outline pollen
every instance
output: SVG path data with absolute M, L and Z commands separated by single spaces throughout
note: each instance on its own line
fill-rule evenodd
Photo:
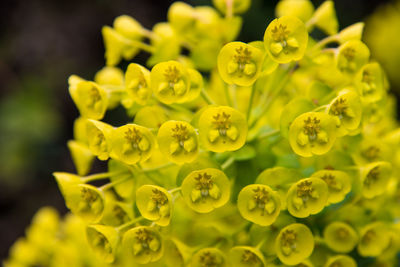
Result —
M 139 229 L 136 233 L 136 237 L 137 241 L 141 243 L 141 244 L 146 246 L 147 244 L 153 240 L 153 238 L 150 234 L 150 232 L 146 229 Z
M 176 140 L 179 144 L 179 145 L 183 147 L 184 145 L 184 141 L 188 140 L 189 138 L 189 133 L 187 127 L 181 124 L 176 124 L 176 127 L 174 128 L 172 128 L 172 137 L 176 139 Z
M 305 121 L 304 119 L 304 124 L 303 128 L 304 134 L 308 135 L 308 136 L 311 141 L 316 139 L 318 134 L 319 133 L 321 129 L 320 124 L 320 120 L 318 120 L 315 116 L 313 119 L 310 117 L 308 117 Z
M 231 121 L 230 119 L 231 115 L 227 114 L 224 112 L 220 113 L 216 114 L 218 115 L 213 116 L 214 121 L 213 122 L 214 128 L 216 128 L 219 132 L 220 135 L 225 136 L 227 132 L 227 131 L 231 126 Z
M 343 50 L 343 56 L 349 61 L 350 61 L 354 60 L 356 52 L 354 48 L 348 47 Z
M 195 176 L 196 184 L 196 189 L 199 190 L 208 190 L 212 188 L 214 183 L 213 182 L 211 178 L 211 175 L 209 175 L 206 173 L 202 174 L 204 175 L 200 174 L 196 177 Z
M 337 229 L 336 233 L 338 238 L 341 239 L 346 239 L 349 235 L 349 231 L 346 229 L 342 227 L 341 227 Z
M 161 206 L 165 205 L 168 201 L 168 198 L 166 197 L 164 193 L 157 189 L 153 189 L 152 192 L 151 199 L 157 206 Z
M 178 82 L 180 78 L 180 72 L 176 66 L 167 66 L 169 67 L 165 70 L 164 75 L 165 79 L 170 83 L 174 84 Z
M 241 262 L 247 264 L 257 264 L 259 261 L 258 257 L 253 253 L 249 250 L 245 250 L 242 255 Z
M 261 205 L 264 206 L 269 200 L 270 199 L 268 191 L 264 188 L 257 187 L 257 188 L 253 190 L 254 192 L 254 193 L 253 197 L 257 204 L 257 205 Z
M 369 147 L 361 152 L 362 156 L 365 158 L 370 161 L 373 161 L 379 158 L 380 150 L 378 147 L 374 146 L 369 146 Z
M 135 128 L 129 128 L 125 133 L 125 139 L 134 146 L 137 147 L 137 146 L 142 139 L 142 134 L 141 136 L 140 131 Z
M 364 183 L 365 185 L 369 187 L 373 185 L 372 184 L 376 182 L 379 178 L 380 171 L 379 170 L 379 166 L 375 166 L 377 167 L 372 168 L 367 175 L 365 180 Z
M 281 244 L 284 250 L 284 253 L 287 255 L 292 254 L 290 253 L 296 249 L 296 242 L 297 236 L 294 230 L 288 230 L 290 229 L 286 230 L 282 233 Z
M 347 102 L 345 98 L 340 97 L 340 98 L 335 101 L 332 105 L 330 110 L 333 115 L 338 116 L 341 118 L 342 118 L 348 108 L 348 106 Z
M 330 174 L 326 174 L 322 176 L 321 179 L 324 180 L 327 185 L 332 188 L 336 188 L 338 185 L 337 181 L 336 180 L 334 175 Z
M 247 48 L 243 48 L 242 46 L 238 48 L 236 48 L 236 53 L 234 56 L 234 58 L 235 62 L 241 65 L 243 65 L 251 63 L 251 51 L 246 47 Z
M 216 256 L 211 253 L 212 252 L 206 251 L 208 252 L 204 252 L 200 257 L 201 266 L 204 267 L 216 267 L 220 265 L 220 263 Z
M 98 198 L 97 194 L 95 193 L 91 190 L 86 188 L 82 188 L 81 191 L 81 196 L 84 201 L 90 203 L 95 202 Z
M 275 26 L 271 31 L 272 37 L 275 42 L 285 42 L 288 37 L 291 31 L 287 30 L 287 26 L 280 24 L 278 25 L 280 26 Z
M 314 189 L 312 186 L 312 182 L 310 181 L 303 181 L 297 185 L 297 197 L 302 198 L 304 202 L 308 200 L 308 198 L 313 197 Z

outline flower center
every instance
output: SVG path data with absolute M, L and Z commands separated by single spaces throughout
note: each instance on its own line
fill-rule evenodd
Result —
M 152 192 L 151 199 L 154 203 L 155 204 L 159 207 L 164 205 L 168 202 L 168 198 L 167 197 L 164 193 L 157 189 L 153 189 Z
M 217 115 L 213 116 L 214 122 L 213 120 L 214 128 L 216 128 L 218 130 L 220 135 L 225 136 L 227 131 L 231 126 L 231 121 L 230 119 L 231 115 L 227 114 L 224 112 L 221 113 L 223 114 L 219 113 Z
M 288 36 L 290 32 L 291 31 L 287 30 L 287 26 L 280 24 L 278 25 L 280 26 L 275 26 L 271 31 L 273 40 L 276 42 L 285 42 L 288 37 Z
M 236 53 L 234 56 L 234 58 L 235 62 L 241 65 L 249 64 L 251 61 L 251 50 L 250 52 L 248 48 L 238 47 L 240 48 L 236 48 Z
M 82 188 L 81 191 L 81 198 L 86 202 L 90 203 L 95 202 L 98 198 L 97 194 L 91 190 L 86 188 Z
M 362 239 L 362 243 L 366 243 L 367 244 L 374 240 L 376 236 L 376 235 L 375 231 L 371 230 L 369 230 L 363 235 Z
M 343 56 L 349 61 L 350 61 L 354 60 L 355 54 L 356 52 L 354 48 L 348 47 L 347 48 L 343 50 Z
M 164 75 L 165 79 L 172 85 L 171 87 L 173 87 L 173 83 L 174 84 L 178 82 L 180 78 L 180 72 L 177 68 L 176 66 L 167 66 L 169 67 L 165 70 Z
M 264 205 L 270 200 L 268 191 L 264 188 L 257 187 L 257 188 L 253 190 L 254 192 L 254 193 L 253 197 L 257 204 L 263 208 L 264 208 Z
M 348 107 L 348 105 L 345 98 L 339 98 L 333 103 L 330 110 L 333 115 L 338 116 L 339 116 L 340 119 L 342 119 Z
M 135 128 L 129 128 L 125 133 L 125 138 L 133 147 L 137 148 L 139 143 L 142 139 L 142 137 L 139 131 Z
M 379 178 L 379 174 L 380 174 L 379 170 L 379 166 L 375 166 L 377 167 L 372 168 L 367 175 L 365 181 L 364 180 L 364 185 L 366 185 L 368 187 L 372 186 L 372 184 L 376 182 Z
M 317 136 L 321 129 L 320 124 L 320 120 L 318 120 L 315 116 L 313 119 L 310 117 L 308 117 L 304 122 L 303 131 L 305 135 L 308 135 L 310 141 L 312 141 L 316 140 Z
M 216 267 L 220 264 L 216 256 L 214 255 L 210 252 L 204 252 L 200 257 L 200 262 L 202 267 Z
M 283 248 L 283 252 L 287 255 L 291 254 L 292 251 L 295 251 L 296 247 L 296 238 L 297 240 L 296 233 L 295 234 L 294 230 L 288 230 L 290 229 L 286 230 L 282 233 L 281 244 Z
M 196 189 L 199 190 L 203 191 L 211 189 L 213 185 L 213 181 L 211 179 L 211 175 L 209 175 L 206 173 L 202 174 L 204 175 L 200 174 L 196 177 L 195 176 L 196 184 Z
M 309 198 L 311 198 L 313 195 L 314 188 L 312 186 L 312 182 L 310 181 L 303 181 L 297 185 L 297 197 L 301 198 L 304 201 L 302 202 L 306 202 Z
M 372 161 L 376 160 L 379 156 L 380 150 L 378 147 L 374 146 L 371 146 L 366 149 L 362 151 L 362 156 L 367 159 L 367 160 Z
M 171 129 L 173 132 L 172 137 L 176 139 L 176 140 L 182 148 L 184 145 L 184 141 L 188 140 L 189 138 L 189 133 L 186 126 L 185 126 L 181 124 L 176 124 L 176 127 Z
M 114 216 L 119 222 L 119 224 L 121 224 L 129 220 L 129 218 L 127 214 L 121 207 L 116 205 L 113 209 L 112 211 Z
M 245 250 L 242 255 L 241 263 L 252 264 L 257 264 L 259 261 L 257 256 L 252 252 L 248 250 Z
M 93 107 L 95 106 L 97 102 L 101 101 L 101 96 L 99 91 L 96 87 L 92 86 L 89 92 L 89 98 L 87 104 L 88 107 Z
M 336 233 L 339 239 L 343 239 L 342 240 L 347 238 L 349 235 L 349 231 L 346 229 L 342 227 L 338 228 L 340 229 L 337 229 Z

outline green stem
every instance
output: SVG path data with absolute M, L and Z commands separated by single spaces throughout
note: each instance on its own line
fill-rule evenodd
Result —
M 225 85 L 224 88 L 225 97 L 227 102 L 229 106 L 233 107 L 233 103 L 230 91 L 230 85 Z
M 257 250 L 261 250 L 260 249 L 264 244 L 267 240 L 269 238 L 267 237 L 265 238 L 264 238 L 259 242 L 258 243 L 255 247 Z
M 204 88 L 202 88 L 201 93 L 202 98 L 204 99 L 206 103 L 210 105 L 214 105 L 215 103 L 210 97 L 207 93 Z
M 248 123 L 249 123 L 249 121 L 251 114 L 252 107 L 254 100 L 255 91 L 255 87 L 253 84 L 252 88 L 249 101 L 249 105 L 248 106 L 246 118 Z
M 94 181 L 108 178 L 112 176 L 117 176 L 121 174 L 128 173 L 130 172 L 124 171 L 114 171 L 116 172 L 111 172 L 99 173 L 87 176 L 82 179 L 83 183 L 88 183 Z
M 221 169 L 224 170 L 228 168 L 228 167 L 234 163 L 235 159 L 232 155 L 231 157 L 230 157 L 221 165 Z
M 280 134 L 280 130 L 278 129 L 274 130 L 273 130 L 269 132 L 262 134 L 259 135 L 257 139 L 259 140 L 273 136 Z
M 331 35 L 333 36 L 329 36 L 321 40 L 316 44 L 312 48 L 310 52 L 310 55 L 314 55 L 312 54 L 314 53 L 327 45 L 327 44 L 335 42 L 338 42 L 338 35 Z
M 133 47 L 135 47 L 147 52 L 151 54 L 155 52 L 155 48 L 150 45 L 143 43 L 139 41 L 134 40 L 130 40 L 126 42 Z
M 108 190 L 115 186 L 116 185 L 123 183 L 133 178 L 133 176 L 132 175 L 128 175 L 123 178 L 121 178 L 117 180 L 106 184 L 100 187 L 99 186 L 99 190 L 104 191 Z
M 158 171 L 158 170 L 170 167 L 174 165 L 175 164 L 170 162 L 153 168 L 142 169 L 138 169 L 142 172 L 149 172 Z
M 116 228 L 118 232 L 122 232 L 123 231 L 127 228 L 130 228 L 131 227 L 140 221 L 144 219 L 142 216 L 136 218 L 131 221 L 119 226 L 119 227 Z
M 181 191 L 181 187 L 176 187 L 178 188 L 174 188 L 170 190 L 167 191 L 171 194 L 173 194 L 177 192 Z

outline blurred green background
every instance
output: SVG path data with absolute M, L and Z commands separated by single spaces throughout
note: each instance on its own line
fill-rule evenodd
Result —
M 3 260 L 7 255 L 8 249 L 18 236 L 22 236 L 33 215 L 42 205 L 53 205 L 62 212 L 66 212 L 65 206 L 51 173 L 55 171 L 75 172 L 66 144 L 67 140 L 72 139 L 72 124 L 78 114 L 68 93 L 67 79 L 70 74 L 77 74 L 86 79 L 92 79 L 95 72 L 104 66 L 104 49 L 101 34 L 101 27 L 106 24 L 111 25 L 114 18 L 122 14 L 131 15 L 149 29 L 157 22 L 166 20 L 167 7 L 174 1 L 138 0 L 39 0 L 34 1 L 14 0 L 3 0 L 0 10 L 0 155 L 0 256 Z M 244 15 L 244 28 L 239 40 L 250 41 L 261 39 L 267 25 L 273 18 L 273 8 L 278 1 L 254 0 L 251 10 Z M 363 20 L 379 6 L 389 1 L 339 0 L 335 1 L 341 28 Z M 211 4 L 207 0 L 186 1 L 194 5 Z M 140 54 L 136 62 L 143 63 L 146 55 Z M 323 1 L 313 1 L 316 6 Z

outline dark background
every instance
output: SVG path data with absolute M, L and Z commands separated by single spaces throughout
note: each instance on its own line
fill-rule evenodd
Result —
M 173 1 L 138 0 L 36 0 L 2 0 L 0 11 L 0 259 L 4 259 L 8 253 L 8 248 L 18 237 L 22 236 L 34 213 L 42 206 L 49 205 L 56 207 L 62 213 L 67 211 L 52 175 L 54 171 L 75 172 L 65 141 L 72 139 L 72 124 L 78 114 L 68 93 L 67 79 L 70 74 L 77 74 L 87 79 L 92 79 L 95 72 L 104 66 L 104 49 L 100 29 L 104 25 L 111 25 L 114 18 L 122 14 L 131 15 L 149 29 L 157 22 L 165 21 L 167 9 Z M 246 41 L 260 40 L 268 23 L 273 19 L 273 8 L 278 1 L 253 0 L 252 8 L 244 16 L 244 27 L 239 40 Z M 371 13 L 377 6 L 386 2 L 382 0 L 339 0 L 335 2 L 341 28 L 362 20 Z M 193 5 L 208 4 L 211 1 L 188 1 Z M 145 55 L 140 55 L 138 61 L 143 61 Z M 323 1 L 313 1 L 316 6 Z

